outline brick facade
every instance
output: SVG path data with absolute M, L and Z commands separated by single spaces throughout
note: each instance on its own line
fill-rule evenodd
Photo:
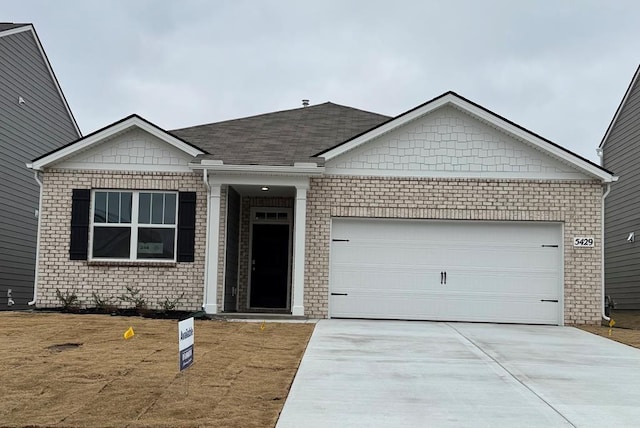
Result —
M 592 181 L 445 179 L 397 178 L 335 176 L 325 176 L 320 178 L 312 178 L 307 198 L 305 290 L 305 315 L 314 318 L 324 318 L 328 316 L 330 227 L 332 217 L 365 217 L 388 218 L 504 221 L 550 221 L 564 223 L 564 320 L 566 324 L 599 324 L 601 307 L 601 207 L 602 185 L 597 179 Z M 595 248 L 576 248 L 571 244 L 574 236 L 595 236 Z
M 158 308 L 165 299 L 173 299 L 185 293 L 176 310 L 199 310 L 203 302 L 206 225 L 206 189 L 198 173 L 152 173 L 49 170 L 44 175 L 38 290 L 38 307 L 57 307 L 62 303 L 56 298 L 56 289 L 66 292 L 75 292 L 84 306 L 94 306 L 93 293 L 116 304 L 123 305 L 117 298 L 125 294 L 126 285 L 139 289 L 151 307 Z M 601 297 L 601 203 L 602 187 L 600 181 L 546 180 L 505 180 L 359 177 L 345 176 L 325 176 L 311 179 L 307 197 L 305 289 L 305 315 L 312 318 L 328 317 L 330 226 L 332 217 L 356 217 L 504 221 L 546 221 L 561 222 L 564 226 L 564 321 L 568 324 L 596 324 L 600 323 Z M 100 263 L 69 260 L 69 246 L 72 188 L 95 189 L 168 190 L 197 192 L 195 262 L 166 264 L 137 262 L 123 263 Z M 239 311 L 246 311 L 249 261 L 249 216 L 251 207 L 293 207 L 293 198 L 251 198 L 243 197 L 241 207 L 239 262 Z M 218 267 L 218 304 L 221 309 L 224 289 L 224 253 L 226 234 L 226 186 L 221 193 L 220 233 Z M 572 236 L 594 236 L 595 248 L 575 248 L 572 244 Z
M 63 293 L 76 293 L 82 306 L 95 306 L 93 294 L 118 306 L 126 306 L 117 298 L 126 293 L 126 286 L 135 287 L 145 299 L 150 308 L 160 308 L 165 299 L 174 300 L 184 293 L 175 310 L 200 310 L 203 301 L 204 267 L 206 226 L 206 190 L 201 175 L 194 173 L 159 173 L 82 171 L 50 170 L 43 175 L 40 252 L 38 268 L 38 307 L 57 307 L 62 305 L 56 295 L 56 288 Z M 70 230 L 72 193 L 73 189 L 169 190 L 178 191 L 193 191 L 197 192 L 196 211 L 195 260 L 191 263 L 95 262 L 69 259 Z

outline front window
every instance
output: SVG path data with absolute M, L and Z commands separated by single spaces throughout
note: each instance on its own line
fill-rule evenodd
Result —
M 144 260 L 175 260 L 177 209 L 177 192 L 124 191 L 96 190 L 93 194 L 92 243 L 92 259 Z

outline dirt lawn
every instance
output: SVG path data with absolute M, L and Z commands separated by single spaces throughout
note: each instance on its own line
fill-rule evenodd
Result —
M 177 321 L 101 315 L 72 315 L 49 313 L 20 313 L 0 312 L 0 427 L 274 427 L 313 329 L 313 324 L 275 323 L 253 323 L 195 320 L 195 364 L 182 373 L 178 373 Z M 617 322 L 609 335 L 609 327 L 580 327 L 587 331 L 640 348 L 640 311 L 615 311 L 611 317 Z M 123 340 L 123 334 L 131 325 L 136 335 L 128 340 Z
M 581 326 L 580 328 L 584 330 L 640 349 L 640 311 L 630 310 L 612 311 L 610 318 L 614 320 L 615 324 L 613 328 L 606 326 Z
M 274 427 L 313 329 L 313 324 L 283 323 L 256 323 L 195 320 L 195 364 L 182 373 L 178 371 L 177 321 L 101 315 L 72 315 L 48 313 L 12 313 L 2 312 L 0 318 L 0 427 Z M 123 334 L 131 325 L 136 336 L 124 341 Z

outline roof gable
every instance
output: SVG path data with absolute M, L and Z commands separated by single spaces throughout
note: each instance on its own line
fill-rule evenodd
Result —
M 326 162 L 325 171 L 330 174 L 374 176 L 441 177 L 462 178 L 583 179 L 590 178 L 569 163 L 560 161 L 482 121 L 451 105 L 447 104 L 353 149 Z
M 187 172 L 191 171 L 188 165 L 194 158 L 190 155 L 150 133 L 137 127 L 133 127 L 128 130 L 106 139 L 55 164 L 55 168 L 66 169 L 89 170 L 148 171 L 179 172 Z
M 593 178 L 597 178 L 606 182 L 611 182 L 614 178 L 610 172 L 597 165 L 566 149 L 466 99 L 453 92 L 447 92 L 376 127 L 338 145 L 317 154 L 325 158 L 327 167 L 337 165 L 339 157 L 348 157 L 347 153 L 355 150 L 362 146 L 370 143 L 395 130 L 405 126 L 439 109 L 446 107 L 452 107 L 497 130 L 544 154 L 545 156 L 568 166 L 572 169 Z
M 196 156 L 206 153 L 140 117 L 135 114 L 128 117 L 34 160 L 28 167 L 37 170 L 55 166 L 71 168 L 96 169 L 144 170 L 153 169 L 159 170 L 186 169 L 189 160 Z

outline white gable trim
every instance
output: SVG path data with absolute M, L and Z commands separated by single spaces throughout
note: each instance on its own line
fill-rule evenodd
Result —
M 627 101 L 627 100 L 636 84 L 638 77 L 640 74 L 640 66 L 638 66 L 634 75 L 615 113 L 598 148 L 598 154 L 600 157 L 602 149 L 608 138 L 621 112 Z
M 326 167 L 325 174 L 330 175 L 362 176 L 398 178 L 433 178 L 454 179 L 458 178 L 471 179 L 482 179 L 537 180 L 584 180 L 586 176 L 578 172 L 572 173 L 558 173 L 554 174 L 550 173 L 522 172 L 478 172 L 456 171 L 433 171 L 399 170 L 368 170 L 352 168 L 348 169 Z
M 1 32 L 0 33 L 0 37 L 3 37 L 27 31 L 31 32 L 49 73 L 71 121 L 76 131 L 78 137 L 82 137 L 82 134 L 72 113 L 49 61 L 45 53 L 42 45 L 34 29 L 33 25 L 30 24 Z
M 452 93 L 449 93 L 434 100 L 380 126 L 341 145 L 320 154 L 327 161 L 333 159 L 389 132 L 421 117 L 445 105 L 451 105 L 475 117 L 500 129 L 509 134 L 530 144 L 541 151 L 566 162 L 579 170 L 604 182 L 610 182 L 615 179 L 612 175 L 593 164 L 552 144 L 533 134 L 471 103 Z
M 114 124 L 97 132 L 77 141 L 27 165 L 27 167 L 35 170 L 39 170 L 68 158 L 79 152 L 88 148 L 133 127 L 137 127 L 141 129 L 193 157 L 205 153 L 196 148 L 161 130 L 148 122 L 137 116 L 133 116 L 120 122 Z
M 254 175 L 277 176 L 301 176 L 306 177 L 323 175 L 325 168 L 313 163 L 297 162 L 292 166 L 251 165 L 244 165 L 224 164 L 222 160 L 210 160 L 206 159 L 198 163 L 190 163 L 188 166 L 194 170 L 208 170 L 212 177 L 219 174 L 236 175 Z

